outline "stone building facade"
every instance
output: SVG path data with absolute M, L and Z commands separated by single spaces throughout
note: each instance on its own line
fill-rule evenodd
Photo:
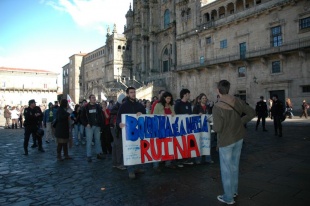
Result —
M 57 100 L 57 93 L 59 89 L 57 80 L 59 74 L 53 72 L 42 70 L 25 69 L 19 68 L 14 68 L 0 67 L 0 77 L 1 81 L 0 96 L 0 104 L 2 108 L 6 105 L 14 106 L 21 105 L 28 105 L 28 101 L 31 99 L 35 99 L 38 105 L 44 105 L 46 106 L 49 102 L 53 102 Z
M 188 88 L 191 92 L 193 98 L 203 91 L 212 100 L 216 100 L 216 83 L 222 79 L 226 79 L 231 82 L 231 94 L 239 96 L 253 106 L 262 94 L 267 99 L 273 94 L 278 94 L 281 100 L 285 101 L 285 98 L 291 98 L 294 105 L 300 105 L 303 99 L 310 99 L 310 64 L 309 59 L 310 37 L 310 1 L 306 0 L 219 0 L 215 1 L 195 0 L 151 0 L 147 1 L 133 0 L 133 9 L 130 8 L 126 16 L 127 21 L 124 33 L 127 39 L 127 43 L 130 47 L 132 59 L 132 73 L 139 81 L 150 82 L 163 86 L 169 90 L 177 97 L 179 92 L 182 88 Z

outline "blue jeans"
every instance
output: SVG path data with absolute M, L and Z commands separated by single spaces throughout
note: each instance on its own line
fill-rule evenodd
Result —
M 101 128 L 97 126 L 93 126 L 91 127 L 85 127 L 86 137 L 87 143 L 86 147 L 87 157 L 91 157 L 91 147 L 93 136 L 95 140 L 95 144 L 96 154 L 101 154 L 102 152 L 100 137 L 100 132 Z
M 238 194 L 238 182 L 239 168 L 239 164 L 241 152 L 243 142 L 243 138 L 237 142 L 232 144 L 225 147 L 220 147 L 219 150 L 220 162 L 221 174 L 223 189 L 224 189 L 223 200 L 226 202 L 230 202 L 234 200 L 233 197 L 234 194 Z

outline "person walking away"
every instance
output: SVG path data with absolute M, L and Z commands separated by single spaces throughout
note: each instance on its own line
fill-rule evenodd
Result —
M 213 130 L 217 133 L 218 141 L 220 164 L 222 184 L 224 190 L 224 194 L 216 197 L 221 202 L 228 204 L 235 204 L 234 197 L 238 195 L 238 186 L 239 164 L 242 146 L 243 144 L 243 139 L 245 135 L 245 129 L 244 124 L 250 121 L 255 115 L 255 110 L 248 105 L 241 99 L 228 94 L 230 89 L 230 83 L 226 80 L 222 80 L 218 83 L 217 90 L 220 97 L 218 102 L 214 105 L 213 110 L 213 123 L 214 121 Z M 240 117 L 243 112 L 244 116 Z
M 121 115 L 124 114 L 135 114 L 138 116 L 139 116 L 146 113 L 144 106 L 136 100 L 136 89 L 133 87 L 129 87 L 126 89 L 126 93 L 128 97 L 127 101 L 124 102 L 120 107 L 117 115 L 117 119 L 116 123 L 119 127 L 120 128 L 124 128 L 125 126 L 126 125 L 122 122 L 121 121 Z M 144 171 L 138 167 L 140 166 L 138 165 L 132 165 L 127 167 L 128 173 L 129 173 L 129 177 L 130 179 L 134 179 L 135 177 L 135 173 L 144 173 Z M 120 134 L 121 136 L 121 131 Z
M 9 109 L 9 105 L 6 105 L 4 108 L 4 117 L 6 121 L 5 123 L 5 127 L 6 129 L 10 129 L 12 127 L 8 126 L 10 125 L 11 113 Z
M 45 139 L 46 143 L 49 143 L 51 138 L 52 140 L 53 138 L 52 123 L 54 119 L 56 116 L 56 112 L 54 112 L 53 107 L 53 105 L 51 101 L 48 105 L 48 110 L 47 108 L 44 112 L 43 119 L 43 123 L 45 130 Z
M 17 129 L 17 124 L 19 116 L 19 112 L 16 107 L 17 106 L 13 106 L 11 112 L 12 125 L 11 128 L 14 129 L 14 128 Z
M 37 139 L 38 143 L 38 151 L 43 152 L 45 152 L 42 146 L 42 136 L 36 134 L 36 133 L 39 128 L 38 124 L 42 121 L 43 117 L 42 111 L 41 111 L 40 107 L 37 107 L 34 99 L 30 99 L 28 103 L 29 105 L 28 107 L 24 109 L 24 115 L 25 119 L 24 124 L 25 131 L 24 136 L 24 154 L 27 155 L 28 155 L 28 146 L 30 135 L 31 135 Z
M 276 136 L 282 137 L 282 120 L 284 111 L 284 107 L 283 103 L 279 100 L 278 99 L 278 94 L 277 96 L 276 94 L 272 96 L 273 101 L 271 111 L 274 122 L 275 137 Z
M 260 123 L 261 118 L 262 119 L 262 123 L 263 131 L 267 132 L 265 125 L 265 120 L 268 115 L 268 110 L 266 102 L 264 101 L 264 97 L 262 96 L 260 96 L 260 101 L 258 101 L 256 105 L 256 109 L 255 109 L 257 117 L 256 128 L 255 130 L 257 131 L 258 127 Z
M 96 96 L 92 93 L 89 97 L 89 103 L 85 105 L 82 111 L 81 121 L 85 128 L 87 143 L 86 147 L 87 159 L 88 162 L 92 162 L 92 150 L 91 152 L 92 140 L 94 136 L 95 142 L 95 148 L 97 156 L 97 159 L 103 159 L 102 152 L 100 137 L 101 127 L 104 120 L 104 118 L 102 112 L 102 108 L 97 104 L 96 103 Z
M 74 108 L 74 110 L 71 114 L 70 117 L 73 122 L 73 128 L 74 132 L 73 135 L 74 143 L 77 147 L 79 144 L 79 133 L 80 135 L 81 140 L 82 142 L 83 131 L 81 131 L 80 125 L 81 127 L 80 112 L 80 105 L 78 104 L 76 104 Z
M 121 130 L 118 125 L 116 125 L 117 114 L 120 107 L 122 103 L 126 101 L 127 99 L 125 95 L 125 94 L 122 93 L 118 96 L 116 104 L 113 107 L 110 112 L 110 128 L 113 139 L 112 146 L 112 163 L 113 167 L 114 167 L 121 170 L 126 170 L 126 168 L 123 164 L 123 152 L 122 143 Z
M 309 108 L 309 106 L 306 102 L 306 100 L 303 100 L 302 107 L 302 113 L 300 117 L 301 119 L 304 115 L 306 119 L 308 118 L 308 114 L 307 111 Z
M 194 106 L 193 110 L 193 114 L 197 114 L 201 115 L 204 114 L 208 114 L 208 111 L 210 111 L 210 109 L 208 105 L 207 104 L 208 99 L 206 95 L 204 94 L 200 94 L 202 95 L 199 95 L 198 99 L 197 99 L 199 103 Z M 204 160 L 206 163 L 210 163 L 210 164 L 214 163 L 214 162 L 211 157 L 211 153 L 210 155 L 206 155 Z M 200 157 L 196 157 L 195 160 L 196 164 L 201 164 L 203 158 L 201 155 Z M 210 144 L 211 146 L 211 142 L 210 140 Z
M 19 109 L 19 120 L 18 118 L 19 123 L 19 127 L 22 128 L 23 128 L 23 118 L 24 120 L 23 116 L 24 108 L 22 105 Z
M 176 101 L 174 108 L 176 114 L 188 114 L 188 115 L 192 114 L 192 106 L 190 102 L 189 103 L 190 95 L 190 91 L 187 89 L 182 89 L 180 92 L 180 101 Z M 178 162 L 178 167 L 183 167 L 183 164 L 192 165 L 193 165 L 193 161 L 189 158 L 190 159 L 183 159 L 183 161 L 181 164 L 180 160 L 176 162 Z
M 103 155 L 111 154 L 112 152 L 112 147 L 111 145 L 112 141 L 112 137 L 110 129 L 110 111 L 107 107 L 107 103 L 106 101 L 102 101 L 101 108 L 102 106 L 102 113 L 104 117 L 104 121 L 102 122 L 101 139 L 101 144 Z
M 73 159 L 69 156 L 68 151 L 68 143 L 70 140 L 70 115 L 67 111 L 68 106 L 68 102 L 66 99 L 62 99 L 60 103 L 60 105 L 57 110 L 56 117 L 56 122 L 57 120 L 55 131 L 55 135 L 57 139 L 57 160 L 59 161 L 63 161 L 61 153 L 63 150 L 64 155 L 64 159 Z

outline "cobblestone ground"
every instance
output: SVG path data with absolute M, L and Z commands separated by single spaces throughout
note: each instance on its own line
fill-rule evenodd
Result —
M 56 162 L 56 146 L 54 142 L 48 144 L 44 143 L 45 153 L 40 153 L 35 149 L 29 148 L 29 156 L 23 156 L 23 129 L 0 129 L 0 205 L 126 205 L 211 205 L 224 205 L 217 200 L 216 196 L 222 194 L 218 153 L 213 148 L 212 152 L 213 164 L 186 166 L 182 168 L 174 169 L 162 168 L 162 173 L 156 173 L 150 165 L 144 165 L 146 173 L 137 176 L 136 180 L 129 180 L 127 171 L 121 171 L 112 167 L 112 162 L 110 157 L 104 160 L 95 160 L 91 163 L 87 162 L 85 157 L 86 151 L 85 146 L 74 146 L 69 152 L 74 159 L 61 162 Z M 267 124 L 268 132 L 255 131 L 255 119 L 248 124 L 248 132 L 243 149 L 240 164 L 239 195 L 236 199 L 236 205 L 252 206 L 250 205 L 310 205 L 310 120 L 296 119 L 288 120 L 283 123 L 284 133 L 282 138 L 274 136 L 272 122 L 268 119 Z

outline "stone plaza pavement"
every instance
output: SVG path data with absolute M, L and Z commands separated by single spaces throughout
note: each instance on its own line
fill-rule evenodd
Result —
M 224 205 L 215 198 L 222 193 L 218 152 L 213 148 L 212 157 L 215 163 L 211 164 L 186 166 L 182 168 L 173 169 L 163 168 L 161 173 L 157 173 L 152 169 L 150 164 L 143 166 L 146 170 L 145 174 L 138 175 L 135 180 L 129 180 L 127 171 L 121 171 L 112 167 L 111 157 L 101 161 L 94 158 L 92 163 L 87 162 L 85 156 L 85 146 L 74 146 L 69 152 L 74 159 L 61 162 L 56 162 L 56 146 L 54 142 L 48 144 L 44 143 L 45 153 L 40 153 L 35 149 L 29 148 L 29 156 L 23 156 L 23 129 L 14 130 L 0 128 L 0 205 L 18 205 L 22 206 L 29 205 L 176 205 L 185 206 L 189 205 L 208 206 Z M 267 125 L 268 132 L 263 132 L 261 128 L 255 132 L 255 118 L 248 125 L 248 131 L 243 148 L 240 165 L 239 192 L 235 205 L 245 206 L 310 205 L 310 121 L 298 118 L 286 120 L 283 124 L 283 138 L 274 136 L 272 121 L 268 118 Z

